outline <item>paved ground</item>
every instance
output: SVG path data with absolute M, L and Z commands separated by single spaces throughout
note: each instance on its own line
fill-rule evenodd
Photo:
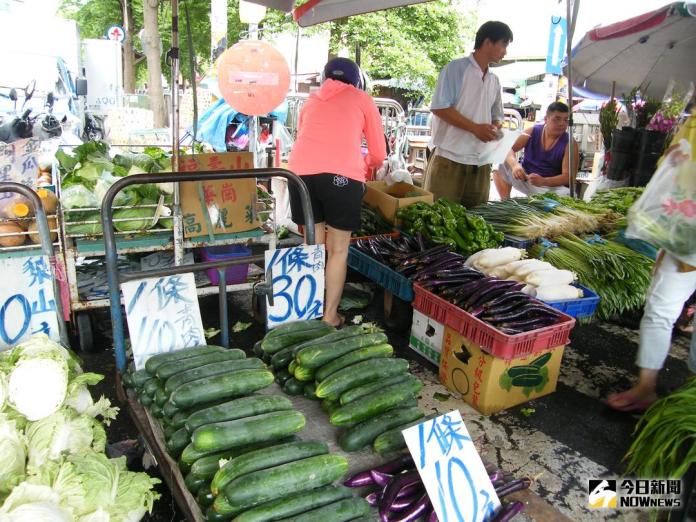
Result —
M 362 313 L 366 319 L 388 325 L 390 340 L 399 354 L 413 360 L 412 371 L 426 382 L 421 404 L 424 408 L 444 411 L 459 408 L 474 437 L 482 436 L 487 458 L 515 476 L 535 476 L 534 491 L 572 520 L 641 520 L 637 513 L 615 512 L 592 513 L 587 508 L 587 479 L 616 476 L 622 472 L 621 459 L 629 445 L 637 417 L 608 410 L 599 400 L 608 393 L 628 386 L 635 371 L 634 360 L 636 348 L 637 332 L 629 328 L 606 323 L 577 326 L 573 333 L 570 346 L 565 351 L 557 391 L 551 395 L 488 417 L 482 416 L 439 384 L 435 367 L 407 348 L 407 332 L 397 324 L 385 322 L 381 309 L 381 291 L 377 295 L 368 309 Z M 680 385 L 688 374 L 685 363 L 688 347 L 686 339 L 677 339 L 660 381 L 661 390 L 666 391 Z M 84 356 L 86 369 L 113 376 L 114 364 L 111 350 L 105 350 Z M 233 295 L 230 311 L 230 322 L 250 321 L 250 294 Z M 109 429 L 110 442 L 138 436 L 125 413 Z M 261 326 L 256 323 L 246 331 L 232 336 L 232 345 L 248 349 L 263 334 Z M 165 492 L 151 520 L 180 520 L 178 512 Z M 201 307 L 205 326 L 215 326 L 217 322 L 215 298 L 203 301 Z M 100 388 L 101 392 L 114 397 L 113 382 L 109 377 Z M 408 307 L 396 311 L 397 323 L 408 324 Z M 444 401 L 434 398 L 435 393 L 448 394 L 449 398 Z M 106 337 L 102 342 L 106 346 L 110 345 Z M 533 408 L 531 415 L 525 408 Z

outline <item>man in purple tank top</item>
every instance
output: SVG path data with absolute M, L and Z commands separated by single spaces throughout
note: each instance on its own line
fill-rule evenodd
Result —
M 553 102 L 548 107 L 543 124 L 526 129 L 515 142 L 505 161 L 493 173 L 494 181 L 501 199 L 509 199 L 512 187 L 526 195 L 542 193 L 550 191 L 563 195 L 569 195 L 568 135 L 569 109 L 567 105 L 561 102 Z M 578 149 L 577 144 L 574 148 L 574 168 L 577 173 L 578 161 Z M 523 159 L 518 162 L 517 153 L 524 148 Z

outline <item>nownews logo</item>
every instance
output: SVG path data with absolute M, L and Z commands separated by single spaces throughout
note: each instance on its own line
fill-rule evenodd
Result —
M 622 479 L 618 491 L 616 479 L 590 479 L 588 486 L 588 504 L 590 509 L 625 508 L 670 509 L 681 507 L 681 481 L 666 479 Z

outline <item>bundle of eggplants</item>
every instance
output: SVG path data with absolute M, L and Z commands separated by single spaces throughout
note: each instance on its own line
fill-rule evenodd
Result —
M 364 496 L 370 505 L 377 507 L 381 522 L 410 522 L 420 519 L 430 522 L 437 522 L 438 518 L 410 454 L 404 454 L 394 460 L 371 469 L 354 474 L 345 481 L 344 486 L 375 489 Z M 517 491 L 531 487 L 531 480 L 527 478 L 517 479 L 508 479 L 502 472 L 491 465 L 486 465 L 486 469 L 499 499 Z M 491 522 L 505 522 L 524 509 L 523 502 L 514 502 L 501 505 L 491 518 Z

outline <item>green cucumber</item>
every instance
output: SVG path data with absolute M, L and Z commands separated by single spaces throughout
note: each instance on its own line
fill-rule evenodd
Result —
M 233 480 L 245 474 L 314 456 L 329 453 L 328 446 L 324 443 L 312 441 L 296 442 L 277 445 L 250 452 L 231 459 L 215 473 L 211 483 L 211 491 L 218 495 Z
M 330 375 L 343 368 L 362 361 L 370 359 L 391 357 L 393 354 L 393 347 L 389 344 L 384 343 L 357 349 L 337 358 L 322 366 L 316 372 L 316 379 L 320 382 L 324 380 Z
M 315 371 L 312 369 L 307 368 L 300 365 L 296 365 L 294 372 L 294 378 L 301 382 L 305 382 L 314 381 Z
M 271 501 L 245 511 L 236 517 L 235 522 L 264 522 L 294 516 L 332 503 L 336 501 L 353 497 L 353 490 L 344 486 L 325 486 L 311 491 L 299 493 L 291 496 Z M 325 520 L 333 520 L 329 517 Z
M 370 395 L 381 390 L 382 388 L 405 381 L 406 380 L 416 378 L 408 373 L 402 373 L 386 379 L 378 379 L 356 387 L 349 389 L 340 395 L 340 403 L 344 405 L 366 395 Z
M 296 436 L 292 436 L 277 441 L 263 442 L 221 451 L 198 451 L 194 448 L 192 443 L 186 446 L 179 458 L 178 464 L 183 474 L 187 474 L 191 469 L 194 463 L 205 457 L 210 457 L 214 456 L 218 459 L 229 459 L 257 449 L 281 443 L 292 442 L 298 440 Z
M 155 418 L 159 419 L 163 419 L 164 417 L 162 409 L 155 401 L 154 403 L 150 405 L 150 412 Z
M 164 382 L 169 378 L 182 372 L 210 364 L 234 360 L 240 360 L 246 358 L 246 353 L 242 350 L 234 348 L 223 351 L 200 355 L 177 361 L 173 361 L 160 365 L 157 369 L 156 374 L 158 378 Z
M 143 387 L 144 393 L 154 399 L 154 396 L 158 387 L 163 386 L 163 384 L 158 378 L 154 378 L 147 381 Z
M 292 521 L 297 522 L 324 522 L 329 519 L 332 522 L 344 522 L 353 520 L 358 517 L 369 515 L 371 511 L 370 505 L 365 499 L 358 497 L 353 497 L 340 500 L 304 513 L 291 517 L 293 518 L 280 519 L 286 522 Z
M 334 328 L 320 321 L 315 321 L 316 325 L 310 328 L 281 335 L 277 335 L 270 337 L 267 335 L 262 342 L 262 347 L 265 353 L 272 355 L 284 348 L 289 347 L 300 342 L 320 337 L 334 330 Z
M 160 412 L 164 404 L 167 402 L 169 394 L 165 390 L 163 386 L 159 386 L 155 391 L 154 400 L 155 404 L 160 407 Z
M 138 394 L 138 400 L 143 407 L 147 408 L 151 405 L 152 405 L 154 401 L 153 401 L 152 397 L 151 397 L 143 391 L 142 392 Z
M 204 425 L 213 423 L 238 419 L 276 411 L 291 410 L 293 407 L 292 402 L 284 396 L 276 395 L 261 395 L 240 398 L 193 412 L 188 417 L 184 423 L 189 433 L 193 433 L 196 429 Z
M 172 400 L 167 400 L 163 406 L 162 407 L 162 408 L 164 415 L 173 419 L 180 410 L 170 401 Z
M 177 361 L 196 356 L 226 350 L 222 347 L 213 345 L 203 345 L 176 350 L 169 352 L 157 354 L 150 357 L 145 363 L 145 369 L 149 374 L 154 376 L 159 366 L 168 362 Z
M 303 394 L 304 390 L 304 384 L 293 377 L 291 377 L 285 381 L 282 388 L 284 392 L 290 395 L 299 395 Z
M 232 506 L 229 502 L 225 495 L 219 495 L 215 497 L 215 499 L 212 508 L 215 513 L 220 516 L 227 517 L 227 520 L 231 519 L 234 515 L 240 512 L 240 510 Z
M 403 435 L 402 430 L 406 429 L 421 423 L 432 419 L 440 415 L 438 412 L 388 430 L 382 433 L 375 438 L 373 442 L 373 449 L 382 456 L 406 448 L 406 444 Z
M 190 473 L 197 477 L 206 479 L 210 482 L 220 468 L 220 460 L 226 460 L 230 458 L 230 456 L 236 456 L 237 451 L 224 451 L 202 457 L 194 462 L 191 466 Z
M 168 426 L 163 427 L 163 431 L 165 439 L 166 440 L 170 439 L 173 434 L 178 430 L 178 428 L 172 425 L 168 425 Z
M 271 358 L 271 366 L 275 369 L 280 370 L 278 369 L 286 368 L 293 359 L 292 347 L 287 347 L 275 353 Z
M 388 342 L 387 336 L 383 333 L 373 333 L 354 336 L 335 342 L 331 342 L 307 347 L 300 350 L 297 354 L 296 358 L 299 364 L 307 368 L 316 369 L 326 364 L 334 359 L 359 348 Z
M 328 399 L 322 399 L 321 402 L 321 406 L 322 410 L 330 414 L 331 411 L 337 406 L 337 402 L 327 398 Z M 315 395 L 316 393 L 316 386 L 315 388 Z
M 191 441 L 190 439 L 190 435 L 185 428 L 179 428 L 168 440 L 167 438 L 166 446 L 168 453 L 174 457 L 175 459 L 179 457 L 183 451 Z
M 253 347 L 252 352 L 256 357 L 262 357 L 264 354 L 262 347 L 262 340 L 260 340 L 256 342 L 255 343 Z
M 233 508 L 244 509 L 297 493 L 328 485 L 344 476 L 348 469 L 348 463 L 345 457 L 338 455 L 326 454 L 311 457 L 261 470 L 244 475 L 228 483 L 224 490 L 224 494 Z
M 191 413 L 185 410 L 177 411 L 171 419 L 171 425 L 177 429 L 184 427 L 187 419 Z
M 248 395 L 271 384 L 273 380 L 273 374 L 266 369 L 248 369 L 200 379 L 183 384 L 171 393 L 170 401 L 179 408 L 189 408 L 196 405 L 220 399 Z
M 369 360 L 363 361 L 342 369 L 331 375 L 317 386 L 317 397 L 324 398 L 331 396 L 338 396 L 345 391 L 349 389 L 375 380 L 388 378 L 398 374 L 402 374 L 408 370 L 408 360 L 397 358 L 386 358 L 388 359 Z
M 275 381 L 282 387 L 285 382 L 290 378 L 292 377 L 292 376 L 286 368 L 284 368 L 277 371 L 276 370 L 275 377 Z
M 412 421 L 416 421 L 424 416 L 423 412 L 417 407 L 407 408 L 401 407 L 397 407 L 370 418 L 344 431 L 339 438 L 339 444 L 342 449 L 347 452 L 357 451 L 368 445 L 372 444 L 376 437 L 388 430 Z
M 365 333 L 364 327 L 361 325 L 353 325 L 351 326 L 345 327 L 340 330 L 329 333 L 321 337 L 302 342 L 292 346 L 293 356 L 294 358 L 303 349 L 310 346 L 315 346 L 329 343 L 333 343 L 353 336 L 361 335 Z
M 206 508 L 212 505 L 214 501 L 215 497 L 210 490 L 210 487 L 207 485 L 201 488 L 198 492 L 196 496 L 196 501 L 202 508 Z
M 205 513 L 205 520 L 208 522 L 226 522 L 232 520 L 234 517 L 235 513 L 231 513 L 227 514 L 218 513 L 214 508 L 214 504 L 208 507 Z
M 121 382 L 125 390 L 126 389 L 134 389 L 133 379 L 132 377 L 132 373 L 129 369 L 121 375 Z
M 189 473 L 184 480 L 185 485 L 190 492 L 195 496 L 201 488 L 207 485 L 208 481 L 194 476 Z
M 330 423 L 336 426 L 348 426 L 356 424 L 366 420 L 390 409 L 396 406 L 406 400 L 417 397 L 423 386 L 418 379 L 406 381 L 383 388 L 380 393 L 366 396 L 341 407 L 335 410 L 330 416 Z
M 148 380 L 153 377 L 145 369 L 141 369 L 136 371 L 131 374 L 131 378 L 133 386 L 138 391 L 144 384 Z
M 315 329 L 326 324 L 313 318 L 312 320 L 302 320 L 285 323 L 267 332 L 264 339 L 269 339 L 274 337 L 293 333 L 297 333 L 302 331 Z
M 253 443 L 274 440 L 289 436 L 300 431 L 304 426 L 306 421 L 303 414 L 295 410 L 271 412 L 250 417 L 204 425 L 196 429 L 191 436 L 195 449 L 199 451 L 219 451 L 230 448 L 247 445 Z
M 304 385 L 303 391 L 303 395 L 307 398 L 311 400 L 319 400 L 315 393 L 316 391 L 316 384 L 313 382 L 309 382 Z
M 294 360 L 290 362 L 288 366 L 288 371 L 291 375 L 291 377 L 294 373 L 294 371 L 298 364 L 295 360 Z
M 178 387 L 186 383 L 203 378 L 244 369 L 260 369 L 266 366 L 259 358 L 249 358 L 247 359 L 236 359 L 208 364 L 177 373 L 166 380 L 164 390 L 170 393 Z

